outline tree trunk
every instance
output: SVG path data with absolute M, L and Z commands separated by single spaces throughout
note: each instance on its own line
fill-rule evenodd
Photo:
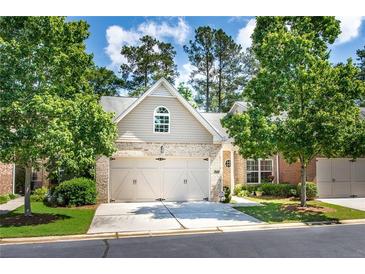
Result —
M 221 96 L 222 90 L 221 92 L 222 86 L 222 70 L 220 69 L 219 75 L 219 79 L 218 94 L 218 112 L 221 112 L 221 108 L 222 100 Z
M 31 183 L 32 169 L 31 165 L 27 165 L 25 168 L 25 181 L 24 206 L 24 215 L 27 216 L 32 216 L 30 199 L 31 191 Z
M 301 206 L 304 207 L 306 206 L 306 174 L 306 165 L 303 163 L 301 163 L 301 198 Z
M 207 69 L 206 87 L 206 112 L 209 112 L 210 107 L 209 96 L 209 70 Z

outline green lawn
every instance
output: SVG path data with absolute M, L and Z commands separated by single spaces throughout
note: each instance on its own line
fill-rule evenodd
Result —
M 325 203 L 318 201 L 308 201 L 309 208 L 304 211 L 301 207 L 297 208 L 301 203 L 298 201 L 287 199 L 274 199 L 261 197 L 263 198 L 249 198 L 249 199 L 260 203 L 264 206 L 242 207 L 234 207 L 238 210 L 265 222 L 270 223 L 297 222 L 304 222 L 327 221 L 335 222 L 348 219 L 360 219 L 365 218 L 365 211 L 356 210 L 336 205 Z
M 24 209 L 23 206 L 6 215 L 0 217 L 0 238 L 21 237 L 41 236 L 60 235 L 82 234 L 87 232 L 94 215 L 95 209 L 75 208 L 54 208 L 45 206 L 42 202 L 32 202 L 32 208 L 33 216 L 27 218 L 23 216 Z

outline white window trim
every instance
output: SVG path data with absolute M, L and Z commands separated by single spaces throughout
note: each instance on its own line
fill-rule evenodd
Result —
M 169 134 L 171 129 L 171 120 L 170 111 L 166 106 L 160 105 L 155 108 L 153 113 L 152 128 L 153 126 L 152 130 L 154 134 Z M 167 132 L 156 132 L 155 129 L 155 116 L 158 114 L 160 116 L 167 116 L 169 117 L 168 130 Z M 166 109 L 168 112 L 169 113 L 156 113 L 157 110 L 162 107 Z
M 261 161 L 271 161 L 271 175 L 273 175 L 273 159 L 267 159 L 259 158 L 257 159 L 258 163 L 258 168 L 257 170 L 249 171 L 247 168 L 247 161 L 255 161 L 255 159 L 247 159 L 246 164 L 246 180 L 247 184 L 261 184 L 261 172 L 269 172 L 267 171 L 261 171 Z M 247 174 L 250 172 L 257 172 L 258 174 L 258 182 L 252 183 L 254 182 L 247 182 Z

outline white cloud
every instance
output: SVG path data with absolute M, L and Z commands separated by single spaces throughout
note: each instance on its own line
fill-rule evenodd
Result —
M 158 39 L 163 39 L 168 37 L 172 37 L 178 44 L 182 45 L 185 41 L 190 31 L 190 28 L 188 24 L 181 18 L 179 18 L 178 23 L 176 26 L 172 26 L 167 24 L 166 22 L 162 22 L 161 24 L 158 24 L 152 21 L 153 22 L 148 22 L 140 24 L 138 28 L 139 32 L 144 34 L 145 35 L 149 35 Z
M 359 34 L 362 21 L 362 17 L 360 16 L 350 16 L 352 17 L 346 16 L 343 17 L 341 16 L 335 18 L 341 21 L 340 25 L 341 29 L 341 33 L 337 39 L 335 44 L 340 44 L 348 42 L 353 39 L 357 37 Z
M 246 26 L 240 29 L 236 38 L 237 43 L 241 44 L 241 45 L 244 50 L 249 47 L 251 46 L 252 42 L 251 36 L 256 26 L 256 20 L 254 19 L 250 19 L 246 25 Z
M 182 65 L 182 67 L 179 71 L 179 76 L 177 80 L 176 81 L 177 86 L 178 84 L 183 82 L 187 84 L 190 78 L 190 75 L 194 68 L 194 66 L 189 63 L 185 63 L 187 64 Z
M 106 54 L 108 55 L 111 61 L 110 68 L 114 70 L 118 70 L 121 64 L 125 63 L 126 61 L 124 57 L 119 53 L 124 45 L 135 45 L 139 43 L 139 38 L 145 35 L 149 35 L 157 39 L 162 40 L 169 38 L 174 39 L 176 43 L 183 44 L 186 40 L 189 34 L 190 30 L 190 26 L 185 22 L 183 18 L 179 18 L 177 25 L 174 26 L 167 23 L 166 22 L 158 23 L 152 21 L 140 24 L 136 29 L 125 30 L 120 26 L 114 25 L 109 27 L 106 31 L 107 46 L 105 49 Z
M 136 44 L 141 35 L 133 31 L 128 31 L 119 26 L 114 25 L 109 27 L 106 32 L 106 37 L 108 45 L 105 49 L 107 54 L 111 60 L 110 68 L 117 70 L 121 64 L 126 62 L 125 58 L 120 53 L 123 46 L 127 44 L 132 45 Z

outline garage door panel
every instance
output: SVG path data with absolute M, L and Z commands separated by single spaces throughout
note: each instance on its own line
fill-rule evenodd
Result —
M 172 168 L 170 169 L 164 169 L 163 174 L 163 187 L 164 189 L 163 198 L 168 201 L 183 201 L 188 199 L 188 189 L 187 185 L 184 181 L 186 178 L 186 171 L 180 169 Z
M 317 180 L 323 182 L 332 182 L 332 161 L 329 159 L 318 159 L 317 164 Z
M 151 158 L 123 158 L 111 162 L 111 183 L 111 198 L 115 200 L 136 201 L 145 201 L 154 200 L 160 198 L 170 201 L 201 200 L 209 196 L 209 162 L 202 159 L 176 158 L 168 158 L 161 161 Z
M 139 201 L 142 201 L 155 200 L 161 197 L 162 188 L 161 183 L 161 176 L 158 170 L 154 169 L 140 169 L 138 173 L 135 194 L 135 199 Z
M 133 170 L 117 169 L 113 169 L 113 172 L 111 172 L 110 185 L 110 187 L 111 199 L 116 200 L 134 200 L 135 186 L 134 184 L 133 186 L 133 178 L 136 177 Z
M 354 161 L 348 158 L 337 158 L 335 159 L 318 159 L 317 164 L 317 182 L 319 197 L 348 197 L 352 196 L 365 197 L 365 159 L 361 158 Z M 331 170 L 329 167 L 329 163 L 331 163 Z
M 333 183 L 331 182 L 319 182 L 317 183 L 318 193 L 319 197 L 332 197 L 333 193 L 332 187 Z

